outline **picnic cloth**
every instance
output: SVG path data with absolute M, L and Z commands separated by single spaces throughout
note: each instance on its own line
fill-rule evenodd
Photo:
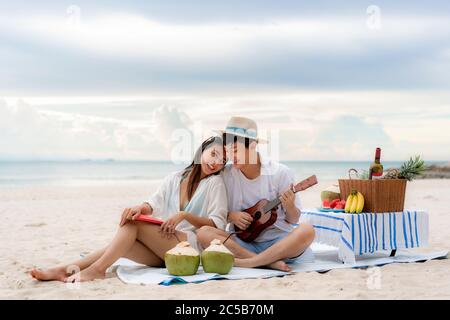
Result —
M 175 284 L 194 283 L 198 283 L 206 281 L 228 279 L 228 280 L 266 278 L 285 276 L 291 273 L 268 269 L 254 268 L 243 268 L 233 267 L 232 271 L 227 275 L 223 275 L 208 273 L 204 273 L 201 267 L 196 275 L 184 277 L 170 276 L 165 268 L 156 268 L 140 265 L 126 259 L 119 259 L 115 264 L 115 271 L 119 279 L 128 284 L 138 284 L 142 285 L 153 284 L 157 284 L 166 286 Z M 326 249 L 318 248 L 321 246 L 313 243 L 314 260 L 299 262 L 290 265 L 292 269 L 292 273 L 299 272 L 325 272 L 333 269 L 352 268 L 364 268 L 376 266 L 380 266 L 392 263 L 406 263 L 424 261 L 434 259 L 447 257 L 448 251 L 443 250 L 429 253 L 418 253 L 403 249 L 399 251 L 395 257 L 390 257 L 388 252 L 378 252 L 372 255 L 357 257 L 354 265 L 344 264 L 338 260 L 338 252 L 337 248 L 322 246 Z
M 373 253 L 383 250 L 392 250 L 414 248 L 427 246 L 429 233 L 428 228 L 428 213 L 423 210 L 408 210 L 401 212 L 375 213 L 365 213 L 355 214 L 328 212 L 322 212 L 317 209 L 303 209 L 301 214 L 300 223 L 305 222 L 314 226 L 316 233 L 315 242 L 334 246 L 339 248 L 339 258 L 342 262 L 353 264 L 356 262 L 355 255 L 362 255 L 368 253 Z

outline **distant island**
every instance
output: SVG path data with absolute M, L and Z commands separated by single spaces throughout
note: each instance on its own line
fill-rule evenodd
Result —
M 115 162 L 116 160 L 112 158 L 104 159 L 92 159 L 86 158 L 88 159 L 81 159 L 78 161 L 83 162 Z
M 449 162 L 445 164 L 434 165 L 430 165 L 423 175 L 420 176 L 421 179 L 450 179 L 450 162 Z

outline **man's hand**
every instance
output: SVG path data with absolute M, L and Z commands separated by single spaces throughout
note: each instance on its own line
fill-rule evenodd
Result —
M 290 188 L 280 195 L 280 200 L 283 207 L 286 211 L 292 212 L 296 211 L 295 202 L 295 194 L 293 190 L 293 186 L 291 183 Z
M 246 230 L 250 225 L 253 221 L 253 217 L 249 214 L 245 212 L 230 212 L 228 216 L 229 221 L 231 222 L 240 229 L 242 230 Z
M 121 216 L 121 219 L 119 225 L 122 226 L 128 222 L 130 220 L 135 220 L 138 216 L 142 214 L 151 215 L 153 210 L 152 209 L 147 203 L 146 203 L 141 204 L 141 205 L 129 208 L 125 208 Z
M 290 187 L 291 188 L 287 190 L 282 194 L 280 196 L 280 200 L 284 209 L 285 209 L 286 213 L 286 221 L 290 223 L 297 223 L 299 219 L 300 215 L 300 210 L 296 207 L 295 202 L 295 194 L 293 190 L 293 186 L 291 183 Z

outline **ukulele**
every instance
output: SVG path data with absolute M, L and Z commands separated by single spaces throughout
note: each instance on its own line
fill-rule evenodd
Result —
M 242 230 L 235 226 L 237 236 L 241 239 L 246 242 L 251 242 L 257 238 L 261 233 L 264 230 L 273 224 L 274 224 L 277 219 L 277 214 L 275 208 L 282 202 L 278 197 L 271 201 L 264 199 L 260 200 L 253 206 L 242 211 L 249 213 L 253 218 L 253 220 L 249 227 L 245 230 Z M 315 174 L 297 184 L 293 188 L 294 193 L 305 190 L 310 187 L 318 183 Z

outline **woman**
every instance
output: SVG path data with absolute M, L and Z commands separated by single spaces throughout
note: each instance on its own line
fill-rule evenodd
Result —
M 44 270 L 33 269 L 30 274 L 40 281 L 55 280 L 68 282 L 85 281 L 104 278 L 107 269 L 120 257 L 124 257 L 145 265 L 156 267 L 164 266 L 164 253 L 172 248 L 180 241 L 188 241 L 195 248 L 199 250 L 195 231 L 202 226 L 209 226 L 221 229 L 225 229 L 228 210 L 225 185 L 218 173 L 224 168 L 225 158 L 222 139 L 218 137 L 212 137 L 202 143 L 197 151 L 191 164 L 183 170 L 169 175 L 157 191 L 147 201 L 140 205 L 132 208 L 127 208 L 123 211 L 119 228 L 112 242 L 106 247 L 70 264 Z M 141 214 L 154 216 L 165 221 L 161 226 L 135 220 Z M 80 272 L 71 275 L 69 271 L 76 269 Z

